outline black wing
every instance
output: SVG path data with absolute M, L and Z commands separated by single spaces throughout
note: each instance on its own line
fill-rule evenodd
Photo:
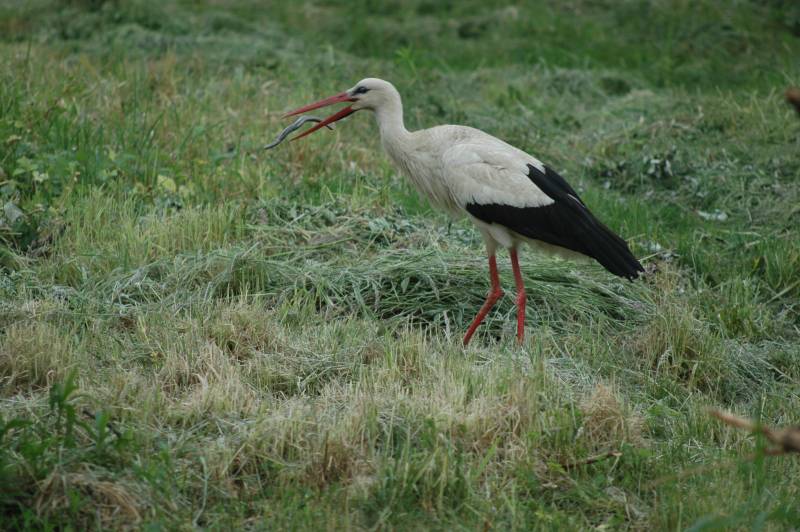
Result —
M 591 213 L 575 191 L 560 175 L 546 167 L 544 172 L 529 164 L 528 176 L 535 185 L 555 201 L 551 205 L 536 207 L 516 207 L 500 204 L 488 204 L 470 203 L 465 206 L 469 213 L 485 223 L 502 225 L 523 236 L 558 246 L 592 257 L 613 274 L 633 280 L 645 270 L 631 252 L 626 242 L 603 224 Z

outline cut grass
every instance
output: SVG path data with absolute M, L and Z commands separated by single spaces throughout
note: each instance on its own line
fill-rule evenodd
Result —
M 6 245 L 0 256 L 0 517 L 8 527 L 326 528 L 699 529 L 798 526 L 795 457 L 763 458 L 763 444 L 708 417 L 707 406 L 723 407 L 775 425 L 796 424 L 800 411 L 800 243 L 796 232 L 799 122 L 780 97 L 784 84 L 800 84 L 791 5 L 779 2 L 571 2 L 557 6 L 536 2 L 515 7 L 483 2 L 231 3 L 41 1 L 0 4 L 0 237 Z M 369 117 L 358 115 L 337 130 L 266 153 L 258 150 L 281 127 L 280 112 L 375 75 L 394 81 L 405 98 L 407 124 L 414 128 L 449 122 L 477 126 L 526 149 L 563 171 L 593 210 L 659 272 L 636 284 L 614 279 L 596 265 L 566 263 L 525 252 L 523 266 L 530 302 L 525 345 L 515 346 L 512 293 L 503 298 L 466 351 L 459 340 L 488 289 L 481 239 L 468 224 L 434 214 L 384 160 Z M 502 282 L 511 288 L 508 260 L 500 257 Z

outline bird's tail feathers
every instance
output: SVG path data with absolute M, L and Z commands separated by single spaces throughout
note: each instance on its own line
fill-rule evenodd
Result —
M 589 246 L 590 255 L 612 274 L 634 280 L 644 273 L 644 268 L 631 251 L 626 242 L 595 218 L 592 230 L 593 243 Z

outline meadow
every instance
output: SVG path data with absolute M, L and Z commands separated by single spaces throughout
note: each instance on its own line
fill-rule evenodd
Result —
M 0 0 L 0 457 L 0 523 L 7 529 L 495 529 L 772 530 L 800 528 L 800 456 L 769 456 L 764 439 L 726 426 L 708 414 L 716 407 L 774 426 L 800 425 L 800 118 L 782 97 L 785 88 L 800 85 L 800 5 L 790 0 L 580 0 L 509 3 L 492 0 L 216 1 Z M 298 142 L 261 150 L 286 124 L 282 112 L 343 90 L 368 75 L 392 81 L 403 96 L 409 130 L 450 122 L 478 127 L 528 151 L 560 171 L 601 219 L 624 237 L 652 274 L 634 284 L 614 277 L 598 266 L 521 253 L 529 297 L 526 342 L 516 346 L 513 287 L 507 256 L 497 257 L 507 293 L 465 350 L 460 338 L 489 289 L 483 245 L 473 226 L 432 211 L 382 154 L 373 117 L 363 112 Z

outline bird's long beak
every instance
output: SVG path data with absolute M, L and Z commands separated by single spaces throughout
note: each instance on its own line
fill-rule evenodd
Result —
M 327 106 L 342 102 L 351 102 L 356 100 L 349 95 L 347 91 L 338 94 L 299 108 L 285 114 L 284 118 Z M 319 129 L 348 116 L 357 111 L 350 106 L 348 106 L 329 116 L 310 129 L 292 139 L 294 141 L 310 134 Z

